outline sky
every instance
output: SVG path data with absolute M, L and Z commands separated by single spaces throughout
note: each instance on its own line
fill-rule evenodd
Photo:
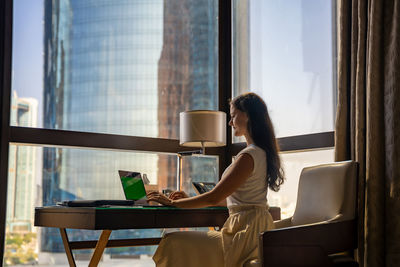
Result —
M 308 133 L 329 131 L 333 130 L 332 75 L 332 49 L 331 2 L 324 0 L 276 1 L 252 0 L 250 7 L 250 88 L 262 96 L 267 103 L 278 136 L 290 136 Z
M 44 9 L 43 0 L 14 0 L 13 36 L 12 74 L 12 90 L 16 90 L 19 97 L 32 97 L 37 99 L 39 103 L 38 122 L 40 128 L 42 125 L 42 109 L 43 103 L 42 99 L 43 89 L 43 55 L 44 51 L 43 46 L 43 17 Z

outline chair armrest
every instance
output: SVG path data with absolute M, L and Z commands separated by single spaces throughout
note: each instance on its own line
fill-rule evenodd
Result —
M 341 221 L 345 221 L 343 214 L 337 214 L 336 216 L 330 219 L 325 221 L 326 222 L 330 222 Z
M 262 266 L 329 266 L 331 263 L 327 255 L 350 250 L 357 248 L 357 226 L 356 219 L 336 222 L 325 222 L 300 226 L 295 226 L 286 228 L 276 229 L 264 232 L 260 234 L 260 253 L 262 262 Z
M 275 229 L 285 228 L 292 227 L 294 226 L 292 222 L 292 218 L 294 217 L 291 217 L 280 220 L 274 220 L 274 225 Z M 327 222 L 334 222 L 339 220 L 343 220 L 343 214 L 339 214 L 334 217 L 328 220 L 326 220 L 320 223 Z

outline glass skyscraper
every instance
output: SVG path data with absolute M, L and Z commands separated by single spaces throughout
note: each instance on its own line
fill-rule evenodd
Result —
M 188 109 L 217 109 L 217 0 L 195 0 L 67 0 L 63 1 L 45 0 L 44 41 L 44 128 L 151 137 L 178 138 L 179 112 Z M 108 152 L 79 149 L 43 148 L 43 205 L 53 205 L 58 201 L 70 199 L 119 199 L 124 198 L 117 174 L 118 166 L 129 166 L 130 170 L 139 171 L 145 169 L 152 183 L 158 183 L 160 188 L 169 185 L 176 175 L 174 158 L 147 153 L 119 153 L 117 157 Z M 42 229 L 41 251 L 60 252 L 64 251 L 58 231 L 52 229 Z M 157 230 L 117 232 L 114 236 L 145 235 L 153 236 L 161 232 Z M 150 254 L 151 248 L 129 248 L 131 253 Z M 91 232 L 71 231 L 72 239 L 94 234 Z M 178 102 L 167 102 L 165 99 L 180 98 Z M 170 170 L 164 162 L 173 162 Z M 168 118 L 164 118 L 161 114 L 166 114 Z M 171 132 L 164 132 L 165 127 Z
M 190 110 L 218 110 L 218 97 L 217 93 L 218 83 L 218 1 L 212 0 L 187 0 L 183 1 L 164 1 L 164 22 L 163 47 L 159 62 L 158 99 L 158 114 L 159 136 L 179 139 L 179 112 Z M 185 157 L 183 161 L 183 189 L 191 191 L 190 181 L 218 181 L 218 173 L 216 159 Z M 171 158 L 159 160 L 159 177 L 168 173 L 175 172 L 177 164 L 175 159 Z M 161 180 L 166 188 L 174 183 L 175 177 L 165 177 Z
M 157 103 L 157 61 L 159 57 L 162 43 L 162 0 L 142 1 L 106 1 L 98 0 L 90 1 L 45 1 L 45 32 L 44 123 L 45 128 L 131 135 L 157 135 L 157 125 L 150 123 L 156 119 Z M 61 200 L 74 199 L 120 199 L 124 197 L 118 180 L 117 171 L 114 162 L 125 162 L 134 169 L 144 164 L 154 173 L 148 173 L 150 177 L 155 177 L 157 169 L 157 156 L 144 154 L 140 156 L 127 155 L 116 159 L 109 154 L 99 151 L 93 155 L 92 151 L 77 149 L 44 148 L 43 169 L 43 205 L 51 205 Z M 47 229 L 43 231 L 42 246 L 43 251 L 64 251 L 57 232 Z M 76 232 L 76 237 L 83 234 Z
M 37 153 L 37 148 L 33 146 L 19 146 L 11 145 L 9 149 L 8 191 L 7 202 L 7 228 L 10 233 L 21 232 L 29 232 L 33 230 L 33 212 L 35 204 L 36 184 L 35 177 L 36 173 Z M 14 90 L 11 99 L 11 124 L 24 127 L 37 127 L 38 104 L 37 100 L 32 98 L 19 98 Z

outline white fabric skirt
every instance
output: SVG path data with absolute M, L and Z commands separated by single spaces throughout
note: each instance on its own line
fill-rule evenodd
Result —
M 170 233 L 165 235 L 162 239 L 153 258 L 157 267 L 240 267 L 248 260 L 259 258 L 258 249 L 259 233 L 273 228 L 273 221 L 266 205 L 241 205 L 237 206 L 229 207 L 229 217 L 220 231 L 198 232 L 191 231 Z

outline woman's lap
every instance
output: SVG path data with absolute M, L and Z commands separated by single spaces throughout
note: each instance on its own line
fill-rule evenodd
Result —
M 241 266 L 249 259 L 258 258 L 258 237 L 259 233 L 273 227 L 272 218 L 265 207 L 243 206 L 245 207 L 236 207 L 230 215 L 221 231 L 197 232 L 176 232 L 165 235 L 161 241 L 159 246 L 153 258 L 158 267 L 173 267 L 186 266 L 195 267 L 200 266 L 213 267 L 230 266 L 228 267 Z
M 162 239 L 156 252 L 153 257 L 155 262 L 158 267 L 175 266 L 177 267 L 182 266 L 191 266 L 195 267 L 205 266 L 209 267 L 218 266 L 223 266 L 224 264 L 221 237 L 221 233 L 216 231 L 202 232 L 196 231 L 186 231 L 184 232 L 175 232 L 167 234 Z

